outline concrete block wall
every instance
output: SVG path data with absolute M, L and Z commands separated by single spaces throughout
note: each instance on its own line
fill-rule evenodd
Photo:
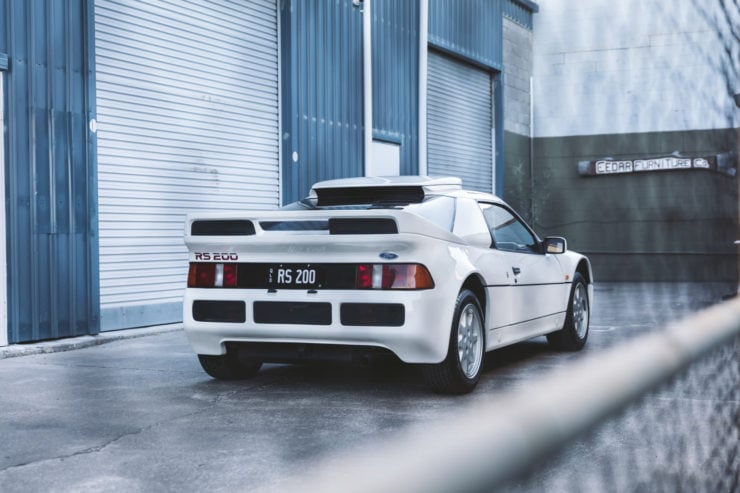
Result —
M 530 136 L 530 80 L 533 69 L 533 55 L 532 51 L 533 37 L 532 31 L 504 17 L 503 22 L 503 53 L 504 75 L 504 125 L 505 131 L 526 136 Z

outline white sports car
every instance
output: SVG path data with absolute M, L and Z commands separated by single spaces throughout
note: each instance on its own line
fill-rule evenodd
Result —
M 587 257 L 567 250 L 565 239 L 557 237 L 539 238 L 510 207 L 494 195 L 463 190 L 459 179 L 405 176 L 389 178 L 353 178 L 316 183 L 307 198 L 278 210 L 190 215 L 186 221 L 186 237 L 190 263 L 183 318 L 186 334 L 206 373 L 218 379 L 235 379 L 252 377 L 264 362 L 298 362 L 313 359 L 361 359 L 378 352 L 391 352 L 406 363 L 421 364 L 430 386 L 438 392 L 463 393 L 471 391 L 479 381 L 484 352 L 546 334 L 550 344 L 560 350 L 580 350 L 587 340 L 594 277 Z

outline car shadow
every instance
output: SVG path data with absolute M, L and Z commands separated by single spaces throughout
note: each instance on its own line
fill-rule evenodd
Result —
M 310 362 L 298 364 L 265 364 L 257 376 L 249 380 L 235 381 L 221 381 L 210 379 L 204 374 L 204 380 L 198 384 L 199 388 L 208 392 L 239 391 L 248 391 L 254 393 L 274 393 L 329 395 L 359 393 L 381 397 L 391 397 L 433 395 L 424 381 L 420 365 L 408 365 L 393 357 L 385 357 L 364 363 Z M 483 363 L 482 379 L 488 380 L 518 372 L 519 368 L 552 353 L 545 341 L 530 340 L 486 353 Z
M 516 365 L 532 359 L 539 358 L 545 355 L 550 355 L 554 354 L 544 338 L 529 340 L 501 348 L 487 353 L 484 360 L 483 372 L 488 372 Z

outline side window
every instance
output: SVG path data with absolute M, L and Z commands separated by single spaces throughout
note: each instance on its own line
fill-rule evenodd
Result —
M 500 250 L 527 253 L 540 253 L 538 241 L 521 221 L 507 210 L 499 205 L 484 203 L 479 203 L 494 242 L 495 247 Z

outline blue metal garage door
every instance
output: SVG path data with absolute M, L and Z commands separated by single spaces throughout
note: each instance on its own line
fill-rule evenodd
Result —
M 436 51 L 430 51 L 428 58 L 428 97 L 427 132 L 428 174 L 460 176 L 466 188 L 492 193 L 493 153 L 492 79 L 490 72 Z

